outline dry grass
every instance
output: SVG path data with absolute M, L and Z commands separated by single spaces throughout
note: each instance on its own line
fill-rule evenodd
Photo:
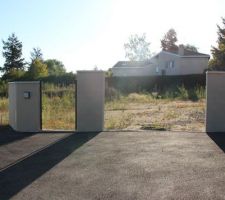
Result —
M 72 94 L 64 95 L 61 97 L 58 96 L 52 97 L 43 96 L 42 117 L 42 125 L 43 129 L 48 129 L 60 130 L 58 129 L 67 130 L 74 130 L 75 128 L 75 102 L 74 93 L 70 93 Z
M 0 98 L 0 125 L 7 125 L 8 123 L 8 99 L 6 98 Z
M 106 103 L 105 122 L 105 128 L 108 129 L 119 129 L 117 128 L 128 130 L 126 129 L 133 130 L 151 129 L 168 130 L 196 131 L 204 131 L 205 105 L 205 100 L 200 100 L 196 102 L 191 101 L 171 100 L 146 98 L 145 101 L 143 97 L 140 98 L 141 100 L 130 101 L 129 95 L 128 97 L 124 97 L 116 102 L 114 102 L 112 107 L 112 102 Z M 118 108 L 122 107 L 122 109 Z
M 121 97 L 117 100 L 106 102 L 105 107 L 105 128 L 108 130 L 116 129 L 129 130 L 145 130 L 149 129 L 170 130 L 193 131 L 204 131 L 205 105 L 205 100 L 203 99 L 195 102 L 191 101 L 164 99 L 155 99 L 149 94 L 129 94 L 131 95 Z M 42 115 L 43 121 L 43 129 L 54 129 L 75 130 L 75 104 L 74 91 L 66 93 L 62 96 L 51 96 L 43 95 L 43 111 Z M 8 99 L 3 97 L 0 101 L 0 124 L 4 125 L 8 124 Z

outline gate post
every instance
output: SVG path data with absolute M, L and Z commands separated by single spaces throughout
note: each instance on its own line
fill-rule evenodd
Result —
M 105 90 L 105 76 L 103 71 L 78 71 L 77 74 L 77 101 L 76 99 L 77 104 L 76 108 L 77 116 L 77 122 L 76 126 L 78 132 L 95 132 L 102 131 L 104 128 L 104 112 Z
M 206 124 L 206 132 L 225 132 L 225 72 L 217 71 L 206 72 Z
M 9 124 L 15 131 L 24 132 L 39 132 L 41 129 L 41 94 L 40 89 L 41 89 L 39 81 L 22 81 L 20 82 L 9 82 L 8 86 L 9 104 Z

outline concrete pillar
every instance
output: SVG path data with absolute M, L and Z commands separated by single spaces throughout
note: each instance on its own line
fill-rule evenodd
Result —
M 104 128 L 104 115 L 105 83 L 105 79 L 104 72 L 102 71 L 78 71 L 77 74 L 77 127 L 77 131 L 80 132 L 93 132 L 102 131 Z
M 24 82 L 10 82 L 9 85 L 8 89 L 9 99 L 9 124 L 15 131 L 24 132 L 37 132 L 41 130 L 41 105 L 40 82 L 38 81 L 26 82 L 28 81 Z
M 225 72 L 217 71 L 213 71 L 211 72 L 207 72 L 206 77 L 206 132 L 225 132 Z

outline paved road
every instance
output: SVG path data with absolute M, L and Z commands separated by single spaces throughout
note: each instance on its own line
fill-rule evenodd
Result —
M 101 199 L 129 200 L 136 199 L 149 199 L 153 200 L 168 199 L 225 199 L 225 134 L 213 134 L 209 136 L 205 133 L 165 132 L 148 131 L 144 132 L 107 132 L 83 134 L 37 134 L 19 139 L 13 140 L 6 143 L 0 141 L 0 163 L 2 168 L 6 166 L 0 173 L 0 199 L 61 199 L 74 199 L 78 200 Z M 8 158 L 13 151 L 13 160 Z M 14 165 L 8 166 L 11 161 Z

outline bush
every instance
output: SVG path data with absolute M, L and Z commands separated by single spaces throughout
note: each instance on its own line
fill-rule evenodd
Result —
M 206 79 L 205 74 L 199 74 L 197 75 L 193 75 L 171 76 L 157 76 L 135 77 L 106 77 L 106 84 L 110 87 L 112 87 L 123 93 L 137 93 L 143 91 L 153 92 L 156 88 L 158 93 L 164 90 L 168 90 L 168 88 L 175 88 L 184 86 L 185 88 L 189 89 L 194 88 L 197 86 L 205 87 L 205 81 Z
M 187 89 L 182 85 L 181 87 L 178 87 L 178 98 L 182 100 L 188 100 L 190 96 L 189 97 L 189 93 Z
M 0 97 L 7 97 L 8 95 L 8 83 L 7 83 L 4 81 L 0 81 Z

